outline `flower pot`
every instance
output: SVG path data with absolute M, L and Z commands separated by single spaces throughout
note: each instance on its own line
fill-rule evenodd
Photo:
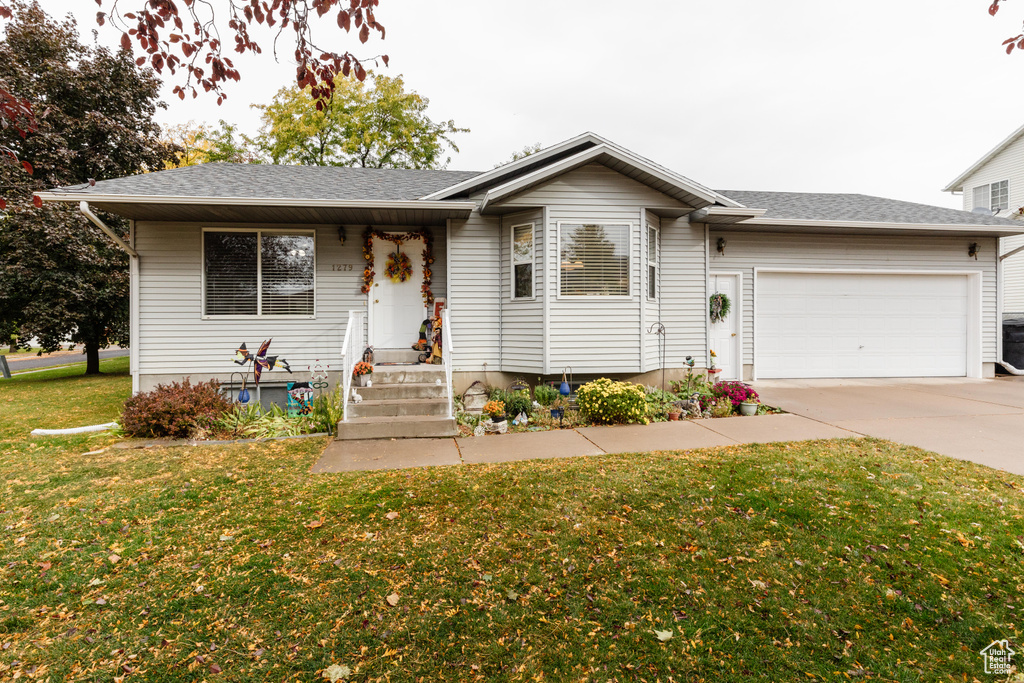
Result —
M 491 416 L 491 419 L 492 423 L 496 424 L 501 423 L 506 421 L 506 416 L 502 415 L 503 416 Z
M 362 387 L 366 387 L 370 377 L 369 373 L 363 375 L 358 375 L 354 376 L 356 386 Z
M 682 412 L 676 411 L 672 411 L 667 413 L 667 418 L 668 416 L 669 421 L 678 421 Z
M 756 415 L 758 407 L 758 403 L 748 402 L 740 402 L 739 409 L 740 415 L 747 416 L 752 416 Z

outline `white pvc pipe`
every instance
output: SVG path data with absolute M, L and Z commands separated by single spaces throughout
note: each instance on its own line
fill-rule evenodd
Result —
M 30 434 L 35 436 L 50 435 L 65 435 L 104 431 L 112 429 L 117 427 L 119 423 L 113 422 L 96 425 L 62 429 L 34 429 Z
M 1017 376 L 1024 376 L 1024 370 L 1016 368 L 1004 360 L 998 362 L 1009 374 Z

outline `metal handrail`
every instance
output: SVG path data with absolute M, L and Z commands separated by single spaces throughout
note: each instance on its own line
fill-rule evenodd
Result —
M 347 422 L 349 418 L 349 412 L 348 408 L 354 367 L 361 357 L 362 325 L 362 312 L 350 310 L 349 317 L 342 346 L 342 383 L 343 421 Z
M 452 348 L 450 322 L 450 318 L 446 310 L 442 315 L 442 356 L 446 379 L 448 408 L 447 418 L 454 418 L 453 405 L 452 368 Z

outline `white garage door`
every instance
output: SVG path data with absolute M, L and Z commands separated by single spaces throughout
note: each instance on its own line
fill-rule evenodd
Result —
M 966 275 L 771 273 L 757 274 L 755 298 L 755 371 L 758 378 L 896 377 L 963 376 L 967 375 L 968 322 L 968 279 Z

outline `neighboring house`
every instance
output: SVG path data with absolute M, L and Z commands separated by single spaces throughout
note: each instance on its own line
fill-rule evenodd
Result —
M 992 376 L 998 358 L 997 241 L 1024 231 L 1024 225 L 995 217 L 862 195 L 713 191 L 593 134 L 585 134 L 485 173 L 445 171 L 209 164 L 40 192 L 45 201 L 78 202 L 131 220 L 132 284 L 131 371 L 136 392 L 180 377 L 229 379 L 235 347 L 272 338 L 271 353 L 285 357 L 299 378 L 317 358 L 337 371 L 349 322 L 353 349 L 409 349 L 426 314 L 421 290 L 425 237 L 432 241 L 432 295 L 445 299 L 456 392 L 478 378 L 503 387 L 515 378 L 558 378 L 569 368 L 576 380 L 607 374 L 657 384 L 662 364 L 656 323 L 666 326 L 664 363 L 671 376 L 681 376 L 687 355 L 704 367 L 713 348 L 725 378 Z M 404 240 L 399 249 L 411 257 L 412 278 L 399 284 L 384 276 L 384 263 L 397 246 L 385 236 Z M 724 322 L 710 324 L 707 299 L 715 291 L 729 293 L 734 309 Z M 379 230 L 364 261 L 364 230 Z M 368 294 L 362 292 L 367 262 L 376 275 Z M 262 380 L 271 383 L 293 378 L 275 369 Z
M 943 191 L 962 194 L 964 210 L 986 215 L 1021 219 L 1024 206 L 1024 125 L 982 157 L 945 187 Z M 1024 313 L 1024 254 L 1016 251 L 1024 246 L 1024 234 L 1000 239 L 1000 254 L 1007 257 L 1000 262 L 1001 298 L 1000 310 L 1004 316 L 1018 317 Z

